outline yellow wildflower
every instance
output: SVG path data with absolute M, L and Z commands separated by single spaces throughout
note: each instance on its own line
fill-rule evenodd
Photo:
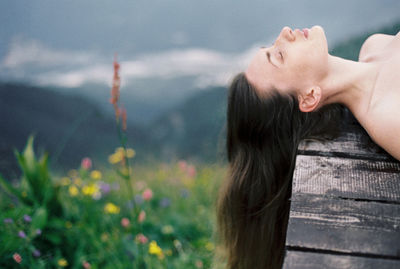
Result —
M 68 177 L 62 177 L 60 182 L 62 186 L 66 186 L 70 184 L 71 182 L 70 178 Z
M 165 234 L 170 234 L 174 232 L 174 228 L 170 225 L 165 225 L 167 226 L 163 226 L 162 229 L 162 233 Z
M 164 255 L 161 248 L 157 245 L 156 240 L 155 242 L 154 240 L 150 242 L 149 247 L 149 251 L 148 249 L 149 254 L 156 255 L 157 255 L 159 259 L 163 259 L 164 257 Z
M 77 196 L 79 192 L 78 188 L 74 185 L 69 186 L 69 189 L 68 189 L 71 196 Z
M 126 150 L 126 156 L 129 158 L 133 158 L 134 157 L 136 153 L 133 149 L 129 148 Z
M 92 184 L 87 185 L 82 188 L 82 193 L 85 195 L 89 195 L 87 196 L 93 195 L 98 192 L 99 192 L 99 188 L 97 184 L 92 183 Z
M 205 247 L 208 251 L 212 251 L 214 248 L 214 244 L 212 242 L 208 242 L 205 246 Z
M 111 214 L 118 214 L 120 212 L 120 208 L 114 204 L 112 203 L 107 203 L 104 208 L 105 212 Z
M 115 154 L 110 155 L 108 159 L 109 163 L 114 164 L 118 163 L 118 162 L 122 161 L 122 155 L 117 153 L 113 153 Z
M 58 260 L 58 265 L 62 267 L 66 267 L 68 264 L 67 260 L 66 260 L 63 258 L 62 258 Z
M 78 185 L 76 186 L 81 186 L 82 184 L 82 179 L 78 177 L 73 180 L 74 184 Z
M 93 170 L 90 175 L 91 177 L 92 178 L 96 180 L 98 180 L 102 178 L 102 174 L 101 172 L 97 170 Z

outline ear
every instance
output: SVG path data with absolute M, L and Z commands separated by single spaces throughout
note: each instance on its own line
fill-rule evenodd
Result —
M 299 107 L 300 111 L 305 112 L 310 112 L 316 109 L 321 99 L 321 88 L 317 86 L 308 89 L 305 93 L 301 93 L 298 95 Z

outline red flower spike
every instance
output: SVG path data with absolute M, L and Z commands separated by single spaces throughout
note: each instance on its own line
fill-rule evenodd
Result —
M 120 90 L 120 78 L 118 73 L 119 71 L 120 66 L 118 62 L 117 61 L 117 54 L 115 54 L 114 59 L 113 68 L 114 66 L 114 72 L 112 85 L 110 102 L 114 107 L 116 115 L 116 118 L 119 118 L 120 113 L 119 112 L 118 104 L 120 93 L 119 88 Z
M 125 132 L 127 128 L 127 113 L 125 108 L 122 108 L 122 128 Z

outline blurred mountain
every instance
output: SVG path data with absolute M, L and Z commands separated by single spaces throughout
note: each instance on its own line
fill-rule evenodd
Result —
M 144 125 L 155 120 L 167 111 L 179 105 L 186 99 L 191 97 L 197 93 L 200 89 L 190 88 L 190 79 L 183 77 L 172 79 L 160 79 L 151 81 L 148 79 L 137 80 L 134 85 L 122 85 L 120 94 L 122 102 L 128 113 L 130 121 L 140 125 Z M 49 86 L 48 88 L 54 91 L 81 96 L 89 100 L 103 111 L 107 113 L 112 113 L 113 109 L 109 102 L 110 94 L 110 86 L 99 83 L 87 83 L 79 87 L 71 88 Z
M 185 101 L 184 103 L 162 116 L 148 127 L 150 138 L 155 147 L 158 156 L 162 159 L 170 159 L 171 157 L 188 159 L 194 161 L 213 162 L 220 159 L 223 155 L 224 139 L 225 135 L 224 130 L 224 125 L 226 117 L 226 96 L 227 92 L 226 88 L 218 87 L 202 91 L 195 96 Z
M 11 176 L 19 174 L 19 170 L 13 152 L 14 148 L 21 151 L 24 147 L 29 135 L 33 134 L 35 138 L 35 147 L 38 152 L 48 152 L 50 156 L 50 161 L 52 168 L 61 169 L 65 167 L 70 169 L 79 166 L 80 160 L 84 157 L 89 156 L 103 163 L 119 144 L 118 143 L 115 122 L 112 114 L 106 113 L 93 103 L 80 96 L 63 94 L 49 89 L 35 87 L 19 84 L 0 84 L 0 125 L 1 129 L 0 136 L 0 173 Z M 142 132 L 142 128 L 138 128 L 128 122 L 128 141 L 132 142 L 132 146 L 140 153 L 148 143 L 146 134 Z

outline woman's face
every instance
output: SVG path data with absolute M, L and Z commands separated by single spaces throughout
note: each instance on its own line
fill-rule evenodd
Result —
M 288 27 L 284 27 L 277 39 L 272 46 L 267 48 L 262 47 L 254 57 L 245 73 L 247 78 L 251 84 L 259 90 L 265 92 L 270 89 L 274 88 L 282 93 L 297 92 L 301 91 L 313 86 L 327 74 L 328 48 L 324 31 L 321 26 L 313 26 L 308 32 L 307 38 L 304 33 L 298 29 L 293 31 Z

